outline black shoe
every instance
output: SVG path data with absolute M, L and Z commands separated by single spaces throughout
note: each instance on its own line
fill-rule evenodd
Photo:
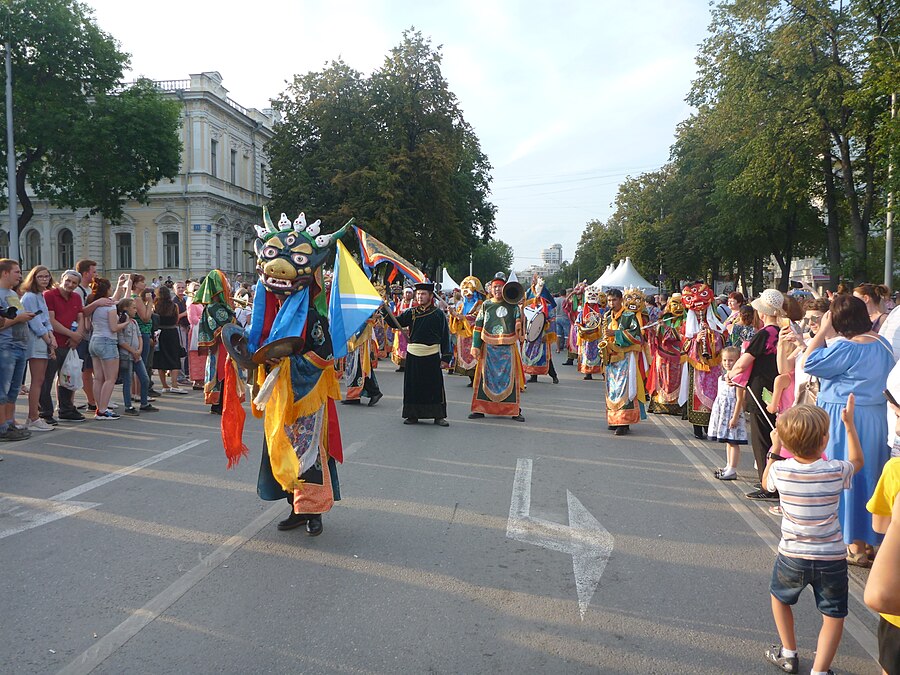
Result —
M 140 412 L 157 412 L 160 410 L 154 406 L 153 405 L 148 403 L 148 404 L 144 406 L 140 406 Z
M 322 518 L 321 514 L 310 514 L 306 523 L 306 531 L 309 536 L 317 536 L 321 534 L 323 530 Z
M 486 416 L 482 413 L 478 412 L 473 412 L 468 415 L 469 420 L 470 419 L 480 419 L 485 417 Z
M 524 416 L 521 412 L 515 416 L 512 416 L 511 419 L 518 422 L 524 422 L 525 420 Z
M 746 498 L 754 500 L 778 501 L 779 495 L 777 491 L 770 492 L 764 489 L 759 489 L 759 490 L 745 494 Z
M 583 380 L 592 380 L 592 374 L 588 373 L 583 378 Z
M 405 371 L 405 367 L 401 367 L 403 366 L 399 367 L 398 367 L 395 372 L 403 372 Z
M 614 434 L 616 436 L 623 436 L 628 434 L 629 432 L 629 427 L 627 426 L 620 426 L 615 429 Z
M 160 397 L 161 395 L 162 394 L 151 387 L 148 391 L 148 395 L 151 396 L 156 397 Z
M 694 430 L 693 432 L 696 439 L 703 440 L 707 440 L 707 435 L 701 426 L 694 425 Z
M 132 406 L 123 409 L 123 414 L 131 416 L 138 416 L 140 415 L 139 411 Z
M 449 422 L 444 418 L 438 418 L 434 420 L 434 424 L 440 426 L 445 427 L 449 427 Z
M 210 411 L 210 414 L 216 415 L 220 415 L 220 417 L 223 413 L 221 408 L 217 408 L 213 407 Z
M 538 381 L 538 377 L 536 374 L 532 374 L 529 378 L 528 382 L 536 382 Z
M 558 376 L 557 378 L 555 375 L 552 379 L 552 383 L 554 384 L 558 384 L 559 382 Z
M 572 359 L 571 359 L 564 361 L 562 365 L 566 366 L 570 366 L 574 365 L 574 364 Z
M 95 412 L 97 411 L 97 407 L 96 404 L 89 404 L 91 403 L 87 404 L 87 410 L 90 411 Z
M 418 423 L 418 418 L 411 417 L 406 419 L 405 419 L 403 423 L 407 425 L 414 425 Z
M 786 673 L 799 673 L 799 660 L 797 656 L 789 657 L 782 656 L 782 647 L 779 645 L 774 645 L 765 652 L 765 657 L 768 662 L 776 666 Z
M 360 405 L 361 403 L 360 399 L 346 399 L 341 401 L 341 404 L 346 405 Z
M 277 523 L 277 529 L 282 531 L 291 530 L 307 523 L 310 517 L 309 514 L 297 514 L 292 512 L 289 517 Z
M 379 392 L 369 398 L 368 407 L 374 407 L 383 397 L 383 393 Z
M 63 421 L 72 422 L 81 422 L 85 421 L 85 416 L 80 413 L 76 411 L 71 412 L 63 413 L 59 413 L 59 420 Z
M 57 426 L 60 422 L 55 418 L 52 415 L 48 416 L 41 415 L 40 417 L 48 424 L 52 426 Z
M 470 380 L 466 386 L 468 388 L 472 388 L 473 386 L 473 380 Z

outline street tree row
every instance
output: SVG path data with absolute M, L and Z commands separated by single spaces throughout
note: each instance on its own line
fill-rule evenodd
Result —
M 891 115 L 891 93 L 900 90 L 900 6 L 897 2 L 872 0 L 729 0 L 714 7 L 709 35 L 697 55 L 698 73 L 687 99 L 696 112 L 678 126 L 669 162 L 658 170 L 626 179 L 619 188 L 612 217 L 588 223 L 571 266 L 588 279 L 596 278 L 610 261 L 627 255 L 653 279 L 660 267 L 670 279 L 728 275 L 761 289 L 764 263 L 775 260 L 777 286 L 786 290 L 792 261 L 798 257 L 815 256 L 826 262 L 833 288 L 841 279 L 881 281 L 887 195 L 900 189 L 900 170 L 889 171 L 890 163 L 900 161 L 900 132 Z

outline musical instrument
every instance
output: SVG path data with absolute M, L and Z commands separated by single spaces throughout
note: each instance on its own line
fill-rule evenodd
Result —
M 543 337 L 544 333 L 544 328 L 546 324 L 546 315 L 539 309 L 529 307 L 525 307 L 524 311 L 526 322 L 525 340 L 531 343 L 540 341 Z
M 525 293 L 524 287 L 517 281 L 508 281 L 503 285 L 502 296 L 504 301 L 510 304 L 519 304 L 524 297 Z
M 589 310 L 588 314 L 584 322 L 577 326 L 580 335 L 584 336 L 588 334 L 595 333 L 601 325 L 602 321 L 602 314 L 600 313 Z M 587 338 L 591 340 L 595 338 Z

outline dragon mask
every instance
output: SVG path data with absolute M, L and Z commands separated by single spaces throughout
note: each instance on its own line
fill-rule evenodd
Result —
M 264 226 L 256 226 L 258 238 L 255 242 L 254 247 L 257 257 L 257 274 L 267 290 L 279 295 L 289 295 L 310 285 L 318 268 L 325 262 L 331 250 L 331 245 L 342 234 L 343 230 L 331 235 L 320 235 L 320 220 L 307 225 L 304 213 L 300 214 L 292 223 L 283 212 L 277 225 L 273 225 L 266 213 Z

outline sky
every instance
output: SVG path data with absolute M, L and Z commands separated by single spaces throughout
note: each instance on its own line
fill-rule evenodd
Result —
M 658 168 L 667 161 L 676 125 L 692 113 L 684 100 L 696 72 L 695 57 L 710 20 L 709 0 L 634 0 L 625 3 L 606 0 L 392 0 L 269 0 L 258 5 L 230 0 L 158 0 L 146 6 L 120 0 L 87 0 L 101 29 L 115 37 L 132 57 L 129 78 L 140 75 L 155 79 L 182 79 L 193 73 L 218 70 L 231 97 L 244 107 L 266 108 L 294 75 L 320 69 L 337 57 L 366 75 L 381 67 L 389 50 L 400 42 L 403 30 L 414 26 L 443 51 L 442 71 L 494 169 L 491 200 L 497 207 L 495 237 L 514 247 L 516 270 L 539 262 L 540 251 L 554 243 L 563 244 L 563 258 L 570 261 L 587 222 L 610 216 L 618 185 L 625 177 Z

